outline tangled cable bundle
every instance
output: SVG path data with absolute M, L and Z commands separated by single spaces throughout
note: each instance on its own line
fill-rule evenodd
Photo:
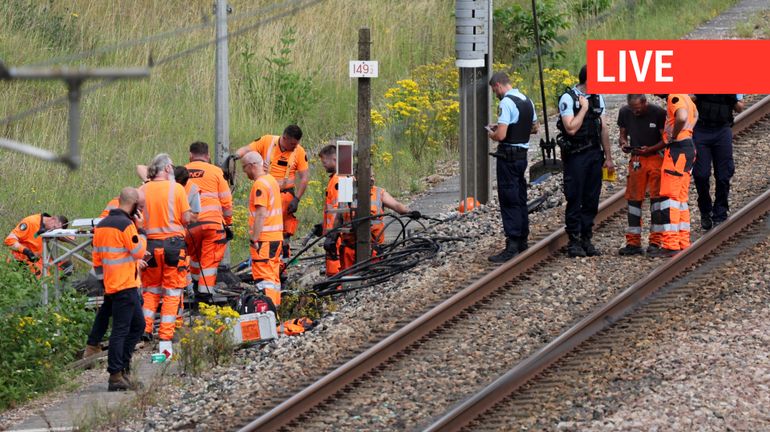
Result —
M 461 241 L 463 238 L 449 237 L 433 237 L 425 235 L 416 235 L 408 236 L 408 227 L 412 222 L 420 224 L 418 230 L 423 233 L 432 227 L 446 221 L 424 216 L 420 219 L 433 220 L 435 224 L 427 226 L 419 220 L 393 214 L 385 214 L 356 219 L 342 226 L 348 226 L 366 219 L 371 219 L 385 216 L 391 219 L 387 223 L 385 228 L 394 223 L 398 223 L 402 227 L 394 240 L 377 247 L 377 255 L 354 265 L 325 280 L 315 283 L 311 289 L 318 295 L 323 296 L 337 294 L 370 287 L 384 282 L 396 275 L 404 272 L 416 266 L 422 262 L 433 258 L 440 251 L 442 242 L 451 241 Z M 316 239 L 295 255 L 295 259 L 319 241 L 329 235 L 335 234 L 340 228 Z M 308 258 L 308 259 L 323 258 L 323 255 Z

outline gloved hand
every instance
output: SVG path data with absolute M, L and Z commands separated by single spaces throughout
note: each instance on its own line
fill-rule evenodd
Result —
M 229 241 L 233 239 L 234 238 L 234 234 L 232 229 L 232 225 L 225 225 L 224 228 L 226 240 Z
M 329 236 L 325 238 L 323 246 L 328 258 L 332 260 L 336 260 L 339 259 L 338 251 L 337 246 L 337 236 Z
M 298 205 L 300 200 L 299 198 L 295 196 L 288 205 L 287 208 L 287 213 L 292 214 L 296 212 L 298 208 Z
M 414 210 L 410 212 L 405 215 L 413 219 L 418 219 L 422 217 L 422 214 L 418 211 Z
M 40 258 L 35 254 L 29 248 L 25 248 L 22 252 L 28 258 L 30 262 L 37 262 Z
M 312 231 L 312 235 L 316 236 L 317 237 L 321 237 L 323 234 L 323 229 L 322 224 L 315 224 Z

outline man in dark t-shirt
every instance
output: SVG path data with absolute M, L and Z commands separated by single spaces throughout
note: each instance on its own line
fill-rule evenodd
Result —
M 661 214 L 660 181 L 662 161 L 662 150 L 665 145 L 662 136 L 667 112 L 657 105 L 648 104 L 645 94 L 628 94 L 627 99 L 628 105 L 622 107 L 618 113 L 619 143 L 623 152 L 631 154 L 629 160 L 627 184 L 625 196 L 628 202 L 628 226 L 626 230 L 626 245 L 618 251 L 625 256 L 643 254 L 644 251 L 641 246 L 641 227 L 642 205 L 647 191 L 650 195 L 651 219 L 648 252 L 661 247 L 661 233 L 663 229 Z

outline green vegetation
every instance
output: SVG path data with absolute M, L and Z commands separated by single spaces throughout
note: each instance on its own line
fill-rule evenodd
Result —
M 735 31 L 736 37 L 747 39 L 770 39 L 770 10 L 764 10 L 754 14 L 747 20 L 736 25 Z
M 84 346 L 87 333 L 93 320 L 93 314 L 84 309 L 85 298 L 72 293 L 66 293 L 56 305 L 40 306 L 41 290 L 38 280 L 26 269 L 13 262 L 6 262 L 4 253 L 0 258 L 0 311 L 0 369 L 7 372 L 0 374 L 0 409 L 4 409 L 65 383 L 68 375 L 65 366 L 75 359 L 76 352 Z

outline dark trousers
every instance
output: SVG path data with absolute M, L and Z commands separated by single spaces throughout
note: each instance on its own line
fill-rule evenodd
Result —
M 109 340 L 108 361 L 107 371 L 112 374 L 123 370 L 130 366 L 130 362 L 135 346 L 141 338 L 145 325 L 142 309 L 142 299 L 138 288 L 130 288 L 111 294 L 112 302 L 113 329 Z
M 90 345 L 95 346 L 100 344 L 109 326 L 109 321 L 112 314 L 112 297 L 109 295 L 104 295 L 103 302 L 99 308 L 96 315 L 90 332 L 88 337 L 87 344 Z
M 579 153 L 563 156 L 563 167 L 564 193 L 567 201 L 565 219 L 566 230 L 568 234 L 581 235 L 591 235 L 594 219 L 598 211 L 602 181 L 602 167 L 604 160 L 603 152 L 596 147 Z
M 701 214 L 711 214 L 714 221 L 719 222 L 726 220 L 729 208 L 728 199 L 731 179 L 735 170 L 732 145 L 732 129 L 728 126 L 718 128 L 702 127 L 695 127 L 693 138 L 696 150 L 696 157 L 692 173 L 698 196 L 698 206 Z M 715 194 L 713 202 L 710 193 L 710 178 L 713 164 L 714 180 L 715 178 Z
M 526 239 L 529 234 L 529 226 L 527 200 L 527 183 L 525 177 L 525 172 L 527 165 L 526 152 L 523 152 L 523 159 L 509 161 L 497 157 L 496 168 L 499 200 L 504 231 L 506 237 L 513 239 Z

